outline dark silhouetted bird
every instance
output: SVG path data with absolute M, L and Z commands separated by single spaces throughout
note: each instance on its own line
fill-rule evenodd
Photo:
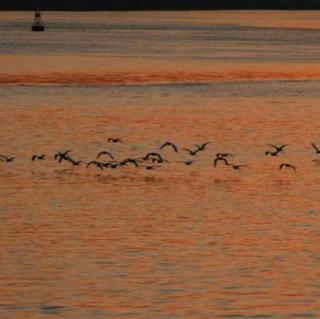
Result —
M 198 148 L 195 150 L 191 150 L 187 148 L 184 148 L 182 149 L 186 151 L 192 156 L 198 155 L 196 154 L 201 150 Z
M 145 161 L 150 159 L 151 158 L 163 159 L 162 158 L 162 157 L 159 153 L 153 152 L 149 152 L 151 153 L 148 153 L 141 159 L 145 160 Z
M 146 166 L 142 166 L 147 170 L 152 170 L 156 168 L 161 167 L 161 166 L 148 165 Z
M 9 157 L 2 155 L 0 155 L 0 161 L 5 162 L 13 162 L 16 157 Z
M 154 162 L 161 163 L 170 163 L 165 159 L 158 153 L 154 152 L 149 152 L 151 153 L 146 154 L 146 156 L 142 158 L 145 161 L 151 160 L 154 164 Z
M 72 159 L 70 159 L 69 162 L 71 162 L 73 166 L 78 166 L 83 162 L 81 161 L 76 161 Z
M 204 151 L 205 150 L 207 145 L 211 143 L 212 142 L 207 142 L 200 145 L 196 144 L 195 145 L 198 149 L 200 151 Z
M 36 154 L 32 156 L 31 160 L 34 161 L 41 160 L 45 160 L 46 155 L 45 154 L 41 155 L 36 155 Z
M 101 169 L 102 171 L 104 167 L 103 163 L 95 161 L 92 161 L 86 164 L 88 165 L 86 166 L 87 168 L 92 165 L 95 165 L 96 167 Z
M 172 148 L 177 154 L 178 150 L 178 149 L 176 145 L 170 142 L 167 142 L 165 143 L 160 146 L 160 150 L 161 150 L 165 147 L 172 147 Z
M 229 164 L 226 158 L 222 157 L 217 157 L 214 161 L 214 166 L 216 167 L 218 162 L 221 161 L 225 163 L 225 165 L 229 165 Z
M 73 150 L 68 150 L 64 152 L 58 152 L 54 155 L 54 159 L 59 161 L 60 164 L 63 160 L 70 160 L 70 158 L 69 153 Z
M 139 167 L 138 163 L 140 162 L 136 159 L 127 158 L 129 159 L 125 159 L 120 162 L 120 166 L 124 166 L 130 163 L 136 165 L 134 166 Z
M 217 152 L 216 157 L 232 157 L 234 156 L 230 153 L 218 153 Z
M 182 163 L 186 165 L 187 166 L 191 165 L 196 161 L 194 160 L 188 160 L 186 161 L 178 161 L 178 163 Z
M 228 164 L 230 166 L 235 170 L 238 170 L 242 168 L 243 167 L 247 167 L 247 165 L 242 165 Z
M 290 164 L 285 163 L 281 163 L 283 164 L 280 164 L 279 169 L 281 170 L 283 168 L 290 168 L 294 171 L 296 172 L 296 170 L 295 166 Z
M 279 152 L 275 151 L 274 152 L 268 151 L 266 151 L 265 154 L 266 157 L 267 155 L 274 156 L 278 156 L 279 154 Z
M 107 151 L 103 151 L 101 152 L 97 155 L 96 159 L 100 159 L 98 158 L 103 155 L 107 155 L 112 159 L 114 159 L 113 155 L 109 152 Z
M 283 152 L 284 150 L 283 149 L 287 146 L 289 146 L 285 144 L 279 147 L 275 145 L 271 144 L 267 144 L 267 145 L 273 147 L 279 154 L 279 152 Z
M 124 141 L 119 138 L 108 138 L 108 140 L 106 141 L 113 143 L 124 143 L 122 142 Z

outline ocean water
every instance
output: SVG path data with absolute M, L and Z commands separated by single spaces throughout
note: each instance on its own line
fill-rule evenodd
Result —
M 320 69 L 319 64 L 320 12 L 234 11 L 201 12 L 133 12 L 129 13 L 81 12 L 42 12 L 46 30 L 42 33 L 30 32 L 33 12 L 0 12 L 0 154 L 17 157 L 10 163 L 0 162 L 0 318 L 61 318 L 65 319 L 106 318 L 204 319 L 211 318 L 320 318 L 320 238 L 320 159 L 310 143 L 320 144 Z M 159 164 L 152 170 L 132 166 L 102 170 L 85 164 L 96 159 L 97 152 L 109 150 L 117 160 L 142 157 L 149 152 L 160 152 L 169 163 Z M 244 165 L 238 171 L 220 162 L 216 168 L 213 163 L 217 152 L 233 153 L 229 163 Z M 72 158 L 83 161 L 78 167 L 64 160 L 60 165 L 53 157 L 56 152 L 69 149 Z M 273 149 L 267 144 L 288 145 L 278 157 L 265 156 L 265 152 Z M 208 141 L 212 142 L 203 151 L 192 157 L 185 149 Z M 179 149 L 178 154 L 169 148 L 158 150 L 165 141 L 175 142 Z M 46 161 L 31 161 L 32 154 L 47 154 Z M 293 164 L 297 170 L 279 168 L 281 163 Z M 108 137 L 122 138 L 123 143 L 108 143 Z M 182 162 L 195 159 L 189 167 Z

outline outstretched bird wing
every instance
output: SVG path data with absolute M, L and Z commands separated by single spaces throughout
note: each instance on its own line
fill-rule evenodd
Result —
M 223 162 L 227 165 L 229 165 L 228 161 L 224 158 L 219 157 L 217 158 L 216 158 L 214 162 L 214 166 L 216 166 L 219 160 L 220 161 L 225 161 Z
M 175 152 L 178 152 L 178 149 L 176 145 L 170 142 L 168 142 L 164 143 L 164 144 L 160 146 L 160 150 L 167 146 L 171 146 Z
M 319 152 L 320 154 L 320 151 L 318 147 L 313 143 L 311 143 L 311 144 L 316 151 L 317 152 Z
M 196 153 L 200 150 L 198 149 L 195 151 L 189 150 L 191 149 L 184 148 L 182 149 L 188 152 L 189 152 L 190 155 L 196 155 Z
M 145 155 L 147 156 L 144 157 L 147 161 L 150 157 L 154 156 L 158 157 L 158 159 L 162 160 L 163 159 L 161 155 L 159 153 L 153 152 L 151 152 Z
M 203 144 L 199 146 L 200 145 L 196 145 L 202 150 L 204 150 L 207 145 L 211 143 L 212 142 L 205 142 L 207 143 L 203 143 Z
M 97 165 L 98 162 L 94 161 L 90 161 L 92 162 L 87 163 L 86 167 L 88 167 L 92 165 L 93 164 Z
M 267 144 L 267 145 L 272 147 L 276 149 L 277 151 L 278 149 L 278 147 L 276 145 L 272 144 Z
M 296 173 L 296 169 L 294 165 L 290 165 L 290 166 Z
M 112 159 L 114 159 L 113 155 L 109 152 L 107 151 L 103 151 L 99 153 L 96 158 L 97 159 L 102 155 L 107 155 Z

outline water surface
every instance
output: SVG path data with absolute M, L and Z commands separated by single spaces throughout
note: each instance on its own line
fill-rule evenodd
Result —
M 319 243 L 320 213 L 319 162 L 310 142 L 319 143 L 320 115 L 319 12 L 220 11 L 216 12 L 71 13 L 43 12 L 47 30 L 43 33 L 29 32 L 32 12 L 0 12 L 0 153 L 17 157 L 13 163 L 0 163 L 0 270 L 0 318 L 157 318 L 161 319 L 186 318 L 320 318 Z M 180 147 L 178 155 L 167 149 L 160 152 L 171 162 L 155 170 L 131 167 L 103 171 L 83 165 L 75 167 L 65 162 L 59 164 L 51 158 L 56 151 L 72 148 L 72 156 L 86 163 L 95 158 L 97 153 L 107 149 L 118 159 L 141 156 L 155 150 L 168 139 Z M 235 155 L 231 162 L 248 165 L 238 171 L 222 165 L 215 169 L 212 163 L 216 152 L 230 152 Z M 183 149 L 207 141 L 212 142 L 190 167 L 179 162 L 191 158 Z M 263 156 L 270 143 L 289 145 L 283 155 L 273 158 Z M 34 153 L 48 153 L 48 161 L 30 162 Z M 297 172 L 277 169 L 281 163 L 295 164 Z M 107 144 L 107 137 L 122 137 L 124 144 Z

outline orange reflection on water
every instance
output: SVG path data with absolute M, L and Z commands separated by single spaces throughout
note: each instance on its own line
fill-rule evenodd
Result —
M 110 72 L 93 74 L 76 72 L 72 73 L 59 73 L 55 72 L 51 73 L 35 74 L 0 74 L 0 85 L 32 85 L 37 84 L 41 85 L 52 84 L 61 84 L 102 85 L 133 84 L 153 84 L 176 83 L 207 83 L 220 81 L 263 80 L 316 80 L 320 79 L 320 71 L 317 66 L 313 68 L 309 66 L 306 70 L 292 70 L 292 69 L 276 71 L 271 71 L 277 66 L 268 66 L 270 70 L 257 70 L 253 68 L 248 70 L 239 70 L 215 72 L 204 72 L 200 73 L 192 72 L 151 72 L 147 73 L 131 72 Z
M 317 91 L 319 68 L 308 60 L 304 63 L 218 62 L 204 63 L 200 61 L 151 59 L 138 66 L 136 58 L 96 57 L 66 55 L 56 56 L 23 54 L 15 56 L 3 54 L 1 62 L 0 154 L 18 156 L 13 163 L 0 162 L 0 248 L 0 318 L 38 319 L 51 316 L 62 319 L 87 318 L 195 318 L 320 318 L 319 279 L 319 194 L 319 165 L 313 161 L 317 156 L 309 143 L 319 143 L 320 113 Z M 106 148 L 118 159 L 143 156 L 150 151 L 159 151 L 159 145 L 168 140 L 176 143 L 180 150 L 177 154 L 166 148 L 162 153 L 171 163 L 151 171 L 133 167 L 103 171 L 84 165 Z M 221 22 L 241 18 L 241 24 L 266 24 L 269 14 L 263 22 L 260 14 L 211 12 L 207 13 L 174 13 L 154 13 L 155 18 L 176 21 L 177 16 L 205 23 L 212 17 Z M 270 18 L 271 24 L 298 26 L 303 15 L 313 18 L 317 13 L 273 13 Z M 248 165 L 237 172 L 228 166 L 213 167 L 213 160 L 217 152 L 230 152 L 234 154 L 230 162 Z M 211 140 L 206 151 L 198 155 L 194 164 L 186 166 L 180 162 L 191 158 L 181 148 Z M 84 162 L 75 168 L 66 162 L 59 164 L 52 158 L 55 151 L 72 148 L 72 156 Z M 183 86 L 140 85 L 138 89 L 132 84 L 186 82 L 203 82 L 226 81 L 225 86 Z M 283 155 L 274 158 L 263 155 L 271 143 L 289 145 Z M 118 23 L 124 23 L 118 13 L 73 13 L 70 20 L 89 15 L 93 21 L 99 15 L 118 18 Z M 279 165 L 284 162 L 293 163 L 297 168 L 297 173 L 287 170 L 279 171 Z M 147 20 L 150 13 L 128 13 L 128 19 Z M 113 84 L 124 83 L 129 85 L 94 89 L 88 84 Z M 32 162 L 30 157 L 36 153 L 49 155 L 46 161 Z M 124 144 L 108 144 L 107 137 L 122 137 Z M 210 95 L 215 90 L 225 90 L 229 95 Z M 287 80 L 281 92 L 275 92 L 283 80 Z M 57 18 L 58 13 L 48 13 L 48 20 Z M 50 84 L 76 84 L 68 88 Z M 11 13 L 24 19 L 27 13 Z M 267 85 L 264 90 L 256 91 L 262 84 Z M 233 80 L 239 85 L 231 88 Z

